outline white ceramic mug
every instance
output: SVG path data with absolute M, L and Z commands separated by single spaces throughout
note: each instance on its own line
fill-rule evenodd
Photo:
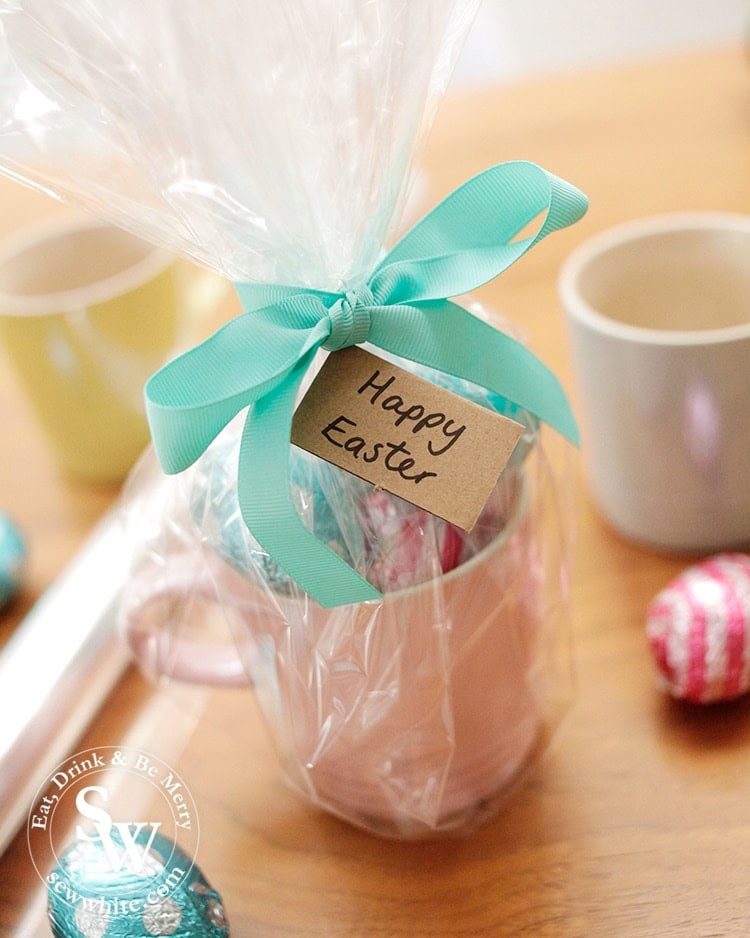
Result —
M 627 223 L 599 234 L 578 248 L 563 265 L 559 281 L 560 296 L 567 315 L 574 367 L 583 413 L 583 445 L 593 497 L 604 515 L 623 536 L 645 545 L 675 553 L 701 553 L 750 544 L 750 217 L 736 214 L 697 212 L 652 217 Z

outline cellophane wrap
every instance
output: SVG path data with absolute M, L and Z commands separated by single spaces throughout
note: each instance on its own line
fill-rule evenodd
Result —
M 143 667 L 155 676 L 252 684 L 289 782 L 312 802 L 361 827 L 387 836 L 411 838 L 466 831 L 485 818 L 545 744 L 568 699 L 566 548 L 569 524 L 541 428 L 533 417 L 477 386 L 421 370 L 419 374 L 523 423 L 525 433 L 472 532 L 467 533 L 292 446 L 290 453 L 291 496 L 304 524 L 383 593 L 383 600 L 323 609 L 298 587 L 256 542 L 238 512 L 237 463 L 241 425 L 233 421 L 189 470 L 166 479 L 148 451 L 126 485 L 122 514 L 133 549 L 130 574 L 121 605 L 121 624 Z M 413 161 L 475 12 L 476 0 L 279 0 L 271 4 L 166 0 L 154 5 L 135 0 L 14 0 L 0 8 L 0 170 L 86 207 L 149 240 L 190 257 L 232 279 L 292 283 L 335 292 L 364 279 L 394 234 L 413 176 Z
M 189 0 L 11 0 L 0 5 L 0 163 L 5 172 L 88 207 L 145 238 L 190 256 L 236 281 L 256 280 L 298 284 L 334 290 L 369 273 L 398 219 L 408 185 L 415 149 L 431 121 L 480 0 L 275 0 L 271 3 Z

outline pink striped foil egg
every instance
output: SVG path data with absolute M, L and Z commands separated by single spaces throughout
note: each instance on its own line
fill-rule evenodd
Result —
M 708 703 L 736 698 L 750 690 L 750 556 L 737 553 L 722 553 L 689 567 L 658 593 L 649 606 L 646 619 L 646 634 L 665 688 L 674 697 L 697 703 Z

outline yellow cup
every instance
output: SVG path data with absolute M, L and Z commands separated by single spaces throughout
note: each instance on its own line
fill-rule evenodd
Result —
M 181 274 L 174 256 L 112 226 L 85 218 L 32 226 L 0 242 L 0 338 L 62 471 L 67 475 L 89 481 L 116 482 L 123 480 L 149 440 L 142 388 L 149 375 L 174 352 L 181 337 Z

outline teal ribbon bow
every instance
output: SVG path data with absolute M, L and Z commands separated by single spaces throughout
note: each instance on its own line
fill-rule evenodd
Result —
M 324 608 L 382 598 L 378 591 L 304 526 L 295 508 L 290 490 L 289 452 L 292 415 L 299 386 L 318 348 L 334 350 L 366 342 L 403 358 L 481 385 L 537 416 L 574 443 L 578 441 L 577 428 L 564 391 L 553 374 L 524 345 L 499 332 L 446 298 L 467 293 L 497 276 L 545 236 L 578 220 L 587 209 L 587 199 L 577 189 L 530 162 L 510 162 L 491 167 L 464 183 L 424 217 L 388 252 L 365 283 L 339 294 L 280 284 L 242 283 L 235 285 L 246 311 L 226 324 L 203 343 L 170 362 L 151 377 L 145 388 L 147 412 L 156 453 L 165 473 L 178 473 L 190 466 L 237 413 L 251 405 L 241 439 L 238 469 L 238 494 L 241 513 L 255 539 L 297 584 Z

